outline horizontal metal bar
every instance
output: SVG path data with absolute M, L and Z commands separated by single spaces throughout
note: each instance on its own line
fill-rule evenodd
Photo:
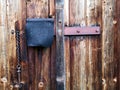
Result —
M 98 26 L 94 27 L 65 27 L 64 34 L 65 35 L 99 35 L 100 33 L 100 27 L 96 27 Z
M 97 27 L 65 27 L 64 31 L 64 35 L 68 36 L 67 35 L 69 36 L 74 35 L 100 35 L 101 31 L 100 32 L 100 27 L 96 26 Z

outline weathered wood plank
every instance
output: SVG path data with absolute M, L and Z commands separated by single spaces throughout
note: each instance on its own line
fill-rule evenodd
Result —
M 50 90 L 56 90 L 56 40 L 55 37 L 52 45 L 50 49 L 50 68 L 49 66 L 50 70 Z M 55 18 L 55 0 L 49 0 L 49 17 Z M 54 21 L 54 23 L 55 23 L 55 22 Z M 54 25 L 54 27 L 55 27 L 55 26 Z
M 0 81 L 1 79 L 0 85 L 0 89 L 3 90 L 9 89 L 5 86 L 9 86 L 8 85 L 10 81 L 10 76 L 9 78 L 10 74 L 9 72 L 8 69 L 9 71 L 9 66 L 6 64 L 9 64 L 8 57 L 8 52 L 7 54 L 8 47 L 7 43 L 8 39 L 7 33 L 8 35 L 8 31 L 7 28 L 8 30 L 7 25 L 7 15 L 6 17 L 7 13 L 7 10 L 6 12 L 7 8 L 6 6 L 7 6 L 6 0 L 2 1 L 4 0 L 0 0 L 0 78 L 1 76 Z
M 55 37 L 52 45 L 50 49 L 50 90 L 56 90 L 56 40 Z M 49 12 L 49 17 L 55 18 L 55 0 L 49 0 L 49 9 L 50 7 Z
M 104 0 L 102 3 L 103 7 L 102 5 L 103 16 L 102 20 L 103 24 L 103 28 L 102 41 L 102 72 L 103 88 L 102 86 L 103 90 L 115 90 L 116 88 L 116 83 L 114 83 L 114 79 L 118 76 L 115 75 L 115 68 L 116 62 L 114 60 L 114 53 L 115 55 L 114 50 L 114 28 L 115 30 L 114 25 L 114 23 L 113 23 L 115 16 L 116 0 Z
M 74 53 L 74 57 L 70 57 L 72 58 L 71 63 L 71 78 L 72 82 L 71 86 L 72 90 L 87 90 L 85 89 L 93 90 L 100 89 L 100 85 L 102 84 L 98 82 L 101 81 L 100 73 L 101 75 L 100 66 L 101 65 L 100 58 L 101 58 L 100 49 L 101 46 L 99 44 L 101 43 L 97 42 L 100 40 L 99 37 L 94 37 L 95 36 L 91 37 L 72 37 L 71 39 L 71 47 L 73 47 L 72 52 L 71 50 L 71 55 L 73 55 Z M 102 18 L 101 11 L 101 1 L 99 0 L 96 1 L 94 0 L 81 1 L 77 0 L 72 1 L 72 0 L 70 2 L 70 25 L 89 26 L 94 26 L 100 23 L 101 25 L 101 16 Z M 80 77 L 76 77 L 76 73 L 78 76 Z M 77 44 L 73 44 L 72 46 L 72 43 L 76 43 Z M 75 53 L 80 53 L 78 54 Z
M 80 87 L 81 82 L 80 84 L 81 80 L 82 80 L 81 77 L 82 75 L 80 75 L 80 72 L 81 68 L 84 70 L 83 67 L 83 65 L 85 65 L 84 61 L 82 64 L 82 61 L 80 65 L 81 58 L 81 54 L 83 57 L 86 53 L 85 50 L 86 49 L 81 50 L 80 43 L 82 44 L 83 48 L 87 48 L 85 46 L 85 45 L 84 41 L 85 43 L 84 39 L 83 42 L 79 42 L 83 40 L 81 39 L 82 40 L 79 39 L 80 37 L 79 38 L 71 37 L 70 40 L 70 57 L 71 61 L 70 64 L 71 62 L 70 66 L 71 74 L 70 72 L 71 80 L 71 85 L 70 83 L 71 87 L 70 86 L 71 90 L 81 90 L 82 87 L 83 89 L 87 87 L 81 86 Z M 83 79 L 84 77 L 86 80 L 86 74 L 84 74 L 85 78 L 84 76 L 83 78 L 82 76 Z M 85 82 L 83 81 L 82 81 L 83 84 Z M 84 50 L 84 52 L 82 51 Z M 80 67 L 81 65 L 82 67 Z
M 49 16 L 53 18 L 55 17 L 55 0 L 49 0 Z
M 66 81 L 65 76 L 65 62 L 64 47 L 64 0 L 56 0 L 56 76 L 57 90 L 65 90 L 66 86 L 65 85 Z
M 50 66 L 50 80 L 51 78 L 50 83 L 50 90 L 56 90 L 56 39 L 54 39 L 53 44 L 51 47 L 51 53 L 50 57 L 51 55 Z
M 28 68 L 29 70 L 28 65 L 27 50 L 26 40 L 25 33 L 26 18 L 26 12 L 27 14 L 26 8 L 27 8 L 26 4 L 26 0 L 21 0 L 23 1 L 19 0 L 19 3 L 18 1 L 20 11 L 19 12 L 21 13 L 18 13 L 19 17 L 18 15 L 19 19 L 18 18 L 19 23 L 20 27 L 19 26 L 20 34 L 20 43 L 21 57 L 21 67 L 22 65 L 21 74 L 21 83 L 23 83 L 23 85 L 22 90 L 28 90 L 29 86 L 29 79 Z
M 36 85 L 31 87 L 34 87 L 35 90 L 49 90 L 50 88 L 50 73 L 49 75 L 50 71 L 49 69 L 50 63 L 49 64 L 50 60 L 50 55 L 49 57 L 50 53 L 50 49 L 49 48 L 47 49 L 40 48 L 36 48 L 36 50 L 33 48 L 33 52 L 35 50 L 35 55 L 34 60 L 35 58 L 35 64 L 32 66 L 36 66 L 34 67 L 35 69 L 35 75 L 32 75 L 35 77 L 33 81 L 35 84 L 33 85 Z M 27 18 L 47 18 L 49 13 L 49 8 L 48 10 L 49 5 L 48 2 L 50 1 L 46 0 L 29 0 L 31 1 L 27 1 Z M 39 85 L 42 83 L 43 83 L 43 86 Z M 30 50 L 28 53 L 31 52 Z M 33 60 L 28 60 L 31 61 Z
M 65 26 L 69 26 L 69 0 L 65 0 L 64 3 L 64 22 Z
M 42 64 L 41 62 L 42 66 L 41 77 L 43 78 L 44 88 L 43 90 L 50 90 L 50 48 L 44 48 L 42 52 Z
M 35 52 L 34 48 L 29 47 L 28 50 L 28 65 L 29 71 L 28 69 L 29 79 L 29 90 L 34 90 L 36 85 L 35 84 Z
M 119 90 L 120 88 L 120 44 L 119 46 L 120 42 L 120 22 L 119 24 L 120 20 L 120 16 L 119 18 L 120 14 L 120 0 L 118 0 L 116 1 L 117 9 L 117 18 L 116 22 L 117 26 L 117 34 L 116 32 L 117 40 L 117 45 L 113 46 L 116 47 L 117 51 L 117 56 L 116 54 L 117 58 L 116 56 L 117 60 L 117 71 L 116 69 L 117 76 L 117 80 L 115 77 L 114 82 L 117 83 L 117 89 Z
M 69 37 L 65 37 L 65 45 L 64 43 L 65 50 L 64 48 L 65 56 L 66 70 L 66 90 L 70 90 L 70 42 Z M 65 0 L 64 3 L 64 24 L 65 26 L 69 26 L 69 0 Z
M 3 9 L 7 10 L 2 13 L 5 14 L 4 17 L 7 15 L 6 19 L 3 21 L 8 23 L 3 23 L 9 26 L 7 28 L 7 33 L 5 29 L 4 28 L 4 33 L 6 34 L 4 39 L 7 43 L 7 47 L 5 44 L 4 47 L 5 45 L 7 52 L 6 50 L 7 54 L 6 53 L 7 57 L 7 65 L 6 63 L 7 67 L 6 66 L 8 73 L 6 71 L 6 77 L 7 75 L 8 79 L 9 86 L 5 86 L 7 87 L 5 88 L 9 90 L 11 87 L 11 89 L 13 88 L 11 84 L 15 83 L 13 82 L 18 80 L 17 79 L 17 78 L 15 74 L 16 74 L 16 61 L 17 63 L 16 56 L 16 46 L 15 31 L 15 26 L 16 28 L 15 23 L 18 22 L 19 22 L 20 25 L 18 26 L 20 26 L 19 30 L 23 30 L 21 27 L 25 27 L 21 25 L 23 25 L 22 19 L 23 21 L 22 17 L 22 13 L 21 8 L 22 10 L 21 1 L 19 0 L 15 1 L 9 0 L 5 0 L 5 2 L 1 4 L 3 4 L 7 6 L 6 8 L 5 6 L 2 8 L 1 9 L 5 10 Z M 23 81 L 27 82 L 24 80 L 26 78 L 23 78 Z
M 34 66 L 35 70 L 35 85 L 34 89 L 37 90 L 43 90 L 43 87 L 45 86 L 39 86 L 39 83 L 40 81 L 43 82 L 41 79 L 41 75 L 42 67 L 42 49 L 40 48 L 34 48 L 35 52 L 35 68 Z
M 70 37 L 70 50 L 71 48 L 70 53 L 70 61 L 71 65 L 70 63 L 71 71 L 70 69 L 71 73 L 70 72 L 71 80 L 71 90 L 85 90 L 87 89 L 86 85 L 87 87 L 86 71 L 87 73 L 86 68 L 86 61 L 88 60 L 87 51 L 88 50 L 87 43 L 88 38 L 86 37 L 74 36 L 76 37 Z M 70 25 L 72 26 L 76 25 L 77 26 L 81 25 L 79 26 L 85 26 L 86 24 L 86 11 L 84 10 L 86 10 L 85 6 L 86 8 L 86 3 L 85 1 L 77 0 L 70 0 Z
M 70 90 L 70 42 L 69 37 L 65 37 L 65 45 L 64 43 L 65 47 L 65 52 L 64 50 L 65 54 L 65 59 L 66 63 L 65 61 L 66 65 L 66 90 Z
M 31 1 L 27 1 L 27 18 L 47 18 L 48 16 L 48 0 L 29 0 Z
M 101 42 L 100 36 L 91 36 L 89 37 L 88 48 L 89 51 L 88 56 L 88 63 L 86 63 L 87 65 L 86 69 L 88 70 L 87 73 L 87 86 L 89 87 L 86 87 L 90 90 L 101 90 L 101 83 L 102 85 L 101 80 L 102 78 L 101 77 L 102 73 L 101 75 L 102 71 L 101 66 L 101 55 L 99 51 L 101 50 L 101 44 L 100 40 Z M 101 22 L 102 17 L 102 13 L 100 12 L 102 8 L 101 7 L 101 1 L 99 0 L 87 0 L 86 4 L 87 4 L 86 12 L 87 18 L 87 25 L 90 26 L 100 25 L 101 24 L 100 20 Z M 99 19 L 100 21 L 98 21 Z

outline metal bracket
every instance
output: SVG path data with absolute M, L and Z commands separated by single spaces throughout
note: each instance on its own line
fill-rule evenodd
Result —
M 98 26 L 94 27 L 65 27 L 64 35 L 99 35 L 100 33 L 100 27 L 96 27 Z
M 100 35 L 101 34 L 100 27 L 99 26 L 96 26 L 92 27 L 65 27 L 64 32 L 65 37 L 66 36 L 77 35 Z

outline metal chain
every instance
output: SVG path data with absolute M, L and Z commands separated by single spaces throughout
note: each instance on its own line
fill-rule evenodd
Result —
M 20 64 L 21 57 L 20 46 L 20 31 L 17 30 L 16 33 L 16 46 L 17 58 L 17 64 L 21 65 Z
M 15 85 L 15 87 L 21 88 L 21 63 L 20 65 L 21 59 L 21 54 L 20 50 L 21 52 L 20 48 L 21 50 L 20 45 L 20 31 L 18 30 L 16 30 L 16 48 L 17 60 L 17 64 L 16 68 L 17 72 L 18 81 Z

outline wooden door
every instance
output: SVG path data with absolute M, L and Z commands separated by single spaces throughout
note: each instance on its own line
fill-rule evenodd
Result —
M 120 0 L 64 0 L 64 26 L 71 27 L 75 26 L 84 27 L 89 26 L 93 27 L 96 26 L 100 26 L 101 30 L 101 35 L 97 36 L 64 36 L 64 43 L 65 67 L 66 73 L 65 71 L 66 77 L 66 90 L 119 90 L 120 78 L 120 54 L 119 56 L 120 50 L 120 45 L 119 47 L 120 41 L 120 21 L 119 17 L 120 11 Z M 23 87 L 20 90 L 56 90 L 56 50 L 56 38 L 54 38 L 53 45 L 49 48 L 32 48 L 26 46 L 25 31 L 25 24 L 27 18 L 55 18 L 56 14 L 55 4 L 55 0 L 0 0 L 0 81 L 0 90 L 18 90 L 14 87 L 13 83 L 17 81 L 16 68 L 17 61 L 16 58 L 16 45 L 15 30 L 16 28 L 20 30 L 21 51 L 22 57 L 21 66 L 22 64 L 21 82 L 23 83 Z M 42 81 L 43 85 L 40 84 Z

